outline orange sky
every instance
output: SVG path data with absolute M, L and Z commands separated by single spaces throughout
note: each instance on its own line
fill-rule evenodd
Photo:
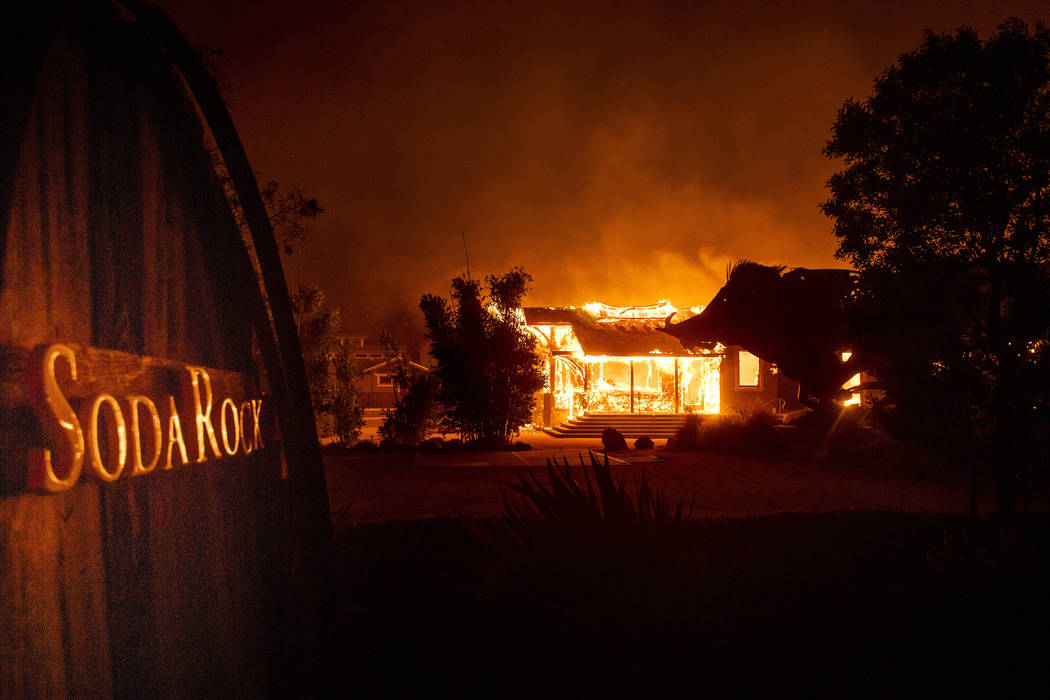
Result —
M 663 297 L 682 307 L 707 302 L 724 280 L 726 263 L 743 257 L 791 266 L 837 266 L 830 223 L 817 208 L 834 165 L 819 153 L 838 108 L 847 97 L 868 95 L 873 77 L 920 42 L 925 27 L 944 32 L 966 23 L 986 35 L 1011 14 L 1032 22 L 1050 16 L 1045 2 L 732 2 L 643 2 L 513 3 L 496 0 L 465 2 L 243 3 L 215 0 L 161 0 L 191 41 L 224 49 L 221 65 L 232 86 L 232 113 L 253 164 L 265 175 L 317 197 L 325 208 L 303 250 L 303 282 L 321 286 L 353 329 L 375 331 L 397 307 L 413 310 L 424 291 L 447 293 L 449 279 L 465 270 L 460 231 L 466 234 L 474 277 L 521 265 L 536 278 L 530 304 L 649 303 Z

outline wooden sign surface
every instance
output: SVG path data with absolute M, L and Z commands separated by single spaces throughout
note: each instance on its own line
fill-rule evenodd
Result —
M 35 491 L 56 492 L 70 489 L 85 471 L 104 483 L 126 476 L 139 476 L 184 465 L 249 454 L 264 448 L 263 401 L 248 378 L 238 373 L 182 364 L 176 362 L 75 345 L 53 344 L 26 354 L 13 347 L 6 350 L 8 372 L 16 376 L 5 393 L 9 403 L 27 402 L 39 421 L 48 444 L 28 450 L 25 485 Z M 21 372 L 10 372 L 21 365 Z
M 234 697 L 292 694 L 316 648 L 320 571 L 310 541 L 329 526 L 319 459 L 304 466 L 313 429 L 310 411 L 292 411 L 298 373 L 272 327 L 292 327 L 282 285 L 262 285 L 214 171 L 200 115 L 171 56 L 189 44 L 157 39 L 166 29 L 143 4 L 100 0 L 61 1 L 26 5 L 38 18 L 0 26 L 0 71 L 11 89 L 0 113 L 0 350 L 0 697 Z

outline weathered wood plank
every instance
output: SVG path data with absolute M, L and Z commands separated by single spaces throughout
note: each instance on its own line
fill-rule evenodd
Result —
M 307 541 L 293 531 L 294 522 L 327 523 L 327 511 L 307 509 L 284 480 L 275 406 L 263 406 L 265 450 L 197 463 L 198 441 L 187 365 L 206 366 L 214 397 L 212 419 L 217 429 L 222 398 L 257 398 L 268 380 L 253 352 L 253 318 L 261 332 L 269 370 L 280 374 L 280 392 L 304 394 L 304 388 L 284 386 L 285 351 L 276 359 L 258 284 L 209 162 L 197 114 L 169 60 L 141 21 L 127 21 L 105 0 L 54 4 L 55 38 L 40 75 L 32 72 L 35 94 L 18 154 L 11 192 L 0 237 L 0 697 L 270 695 L 287 689 L 289 657 L 300 671 L 315 654 L 313 588 L 292 585 L 301 569 L 316 577 L 312 551 L 304 551 L 293 568 L 293 552 Z M 164 398 L 174 397 L 191 463 L 109 483 L 83 479 L 59 494 L 22 492 L 28 448 L 46 447 L 46 412 L 34 411 L 43 347 L 67 342 L 78 366 L 75 381 L 64 358 L 56 361 L 56 382 L 81 422 L 94 396 L 109 393 L 126 412 L 130 394 L 147 395 L 165 415 Z M 285 396 L 281 415 L 299 445 L 314 439 L 308 413 L 298 422 Z
M 46 496 L 30 494 L 0 499 L 0 553 L 0 618 L 0 693 L 5 697 L 59 697 L 86 693 L 107 695 L 111 686 L 105 587 L 98 516 L 98 485 L 86 484 L 67 493 Z
M 123 395 L 137 393 L 152 396 L 179 395 L 183 382 L 188 375 L 187 368 L 195 365 L 179 361 L 92 347 L 77 343 L 61 343 L 72 350 L 76 358 L 78 378 L 74 381 L 69 378 L 67 369 L 59 372 L 63 394 L 69 398 L 82 399 L 101 393 L 117 393 Z M 27 400 L 26 391 L 35 367 L 47 345 L 39 345 L 33 348 L 0 345 L 0 399 L 15 402 Z M 205 368 L 217 396 L 220 388 L 226 393 L 221 395 L 248 398 L 257 392 L 255 378 L 244 373 L 212 368 Z M 59 361 L 58 366 L 65 366 L 64 361 Z
M 171 414 L 169 397 L 173 397 L 191 460 L 199 453 L 194 419 L 195 393 L 192 387 L 190 366 L 174 361 L 70 344 L 76 364 L 77 379 L 73 381 L 70 365 L 64 357 L 54 361 L 55 377 L 62 394 L 79 417 L 82 429 L 88 430 L 89 401 L 100 394 L 112 395 L 124 413 L 125 422 L 131 422 L 131 408 L 127 397 L 138 395 L 147 397 L 154 403 L 166 427 L 167 417 Z M 41 427 L 33 405 L 33 394 L 43 393 L 44 353 L 49 346 L 40 346 L 31 350 L 0 345 L 0 414 L 7 424 L 0 432 L 0 493 L 22 489 L 29 449 L 45 447 Z M 224 398 L 231 398 L 238 409 L 248 400 L 258 396 L 254 378 L 238 372 L 202 368 L 205 374 L 197 376 L 200 386 L 196 391 L 204 402 L 209 384 L 212 398 L 211 421 L 217 431 L 220 449 L 225 447 L 221 430 Z M 264 404 L 262 409 L 264 445 L 272 437 L 271 426 L 274 412 Z M 233 424 L 232 414 L 227 408 L 230 445 L 238 439 Z M 149 429 L 143 427 L 143 450 L 153 450 Z

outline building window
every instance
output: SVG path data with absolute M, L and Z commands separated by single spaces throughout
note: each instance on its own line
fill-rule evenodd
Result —
M 376 377 L 378 386 L 393 386 L 393 376 L 388 374 L 377 374 Z
M 741 350 L 738 354 L 738 386 L 743 387 L 758 387 L 760 378 L 760 362 L 758 357 L 746 351 Z

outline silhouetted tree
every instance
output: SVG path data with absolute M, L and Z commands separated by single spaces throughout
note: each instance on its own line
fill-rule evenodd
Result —
M 276 180 L 268 179 L 260 185 L 260 192 L 278 243 L 286 255 L 291 255 L 298 244 L 305 240 L 308 230 L 306 224 L 307 220 L 314 219 L 324 211 L 316 198 L 308 197 L 298 188 L 283 189 Z M 257 178 L 261 177 L 257 172 Z
M 334 436 L 345 446 L 353 445 L 359 440 L 364 422 L 364 408 L 361 392 L 361 371 L 356 362 L 353 361 L 347 348 L 339 346 L 330 357 L 335 377 L 334 393 L 331 403 L 331 410 Z
M 518 266 L 503 275 L 486 277 L 488 294 L 484 296 L 479 282 L 461 276 L 452 280 L 452 303 L 442 297 L 427 293 L 419 303 L 425 318 L 439 382 L 438 397 L 444 405 L 449 426 L 460 433 L 464 440 L 505 443 L 530 419 L 534 403 L 534 395 L 545 383 L 541 360 L 535 350 L 535 341 L 525 328 L 520 306 L 532 278 Z
M 323 292 L 318 288 L 300 288 L 292 300 L 299 321 L 299 334 L 307 380 L 319 436 L 334 435 L 346 444 L 352 444 L 359 437 L 364 418 L 359 382 L 360 371 L 351 359 L 347 350 L 339 342 L 337 336 L 341 323 L 339 310 L 327 306 Z
M 307 232 L 306 222 L 324 212 L 316 198 L 308 197 L 298 188 L 284 189 L 276 180 L 263 178 L 262 174 L 255 170 L 255 178 L 260 183 L 259 190 L 279 247 L 287 255 L 291 255 L 298 244 L 305 240 Z M 231 102 L 233 87 L 221 64 L 224 51 L 220 48 L 200 43 L 195 49 L 199 59 L 212 78 L 223 100 L 228 106 Z M 214 149 L 209 148 L 213 165 L 226 194 L 238 224 L 245 231 L 246 225 L 238 198 L 230 176 L 222 159 Z
M 285 189 L 274 179 L 263 179 L 262 174 L 255 170 L 255 176 L 259 183 L 259 190 L 278 246 L 285 255 L 293 255 L 299 244 L 305 241 L 308 232 L 307 221 L 315 218 L 325 211 L 316 198 L 308 197 L 298 188 Z M 220 157 L 212 150 L 212 160 L 217 176 L 225 191 L 237 224 L 242 230 L 246 230 L 246 224 L 236 192 L 232 185 L 232 180 Z
M 852 306 L 852 331 L 886 392 L 893 425 L 914 435 L 934 435 L 995 465 L 999 513 L 1008 521 L 1014 509 L 1014 478 L 1020 472 L 1028 505 L 1029 470 L 1041 431 L 1045 433 L 1050 379 L 1050 33 L 1041 23 L 1031 32 L 1021 20 L 1011 19 L 984 43 L 967 27 L 942 36 L 928 31 L 919 49 L 905 54 L 875 81 L 873 95 L 862 101 L 850 100 L 840 109 L 825 154 L 843 160 L 846 168 L 829 179 L 830 196 L 821 209 L 834 220 L 838 257 L 850 261 L 861 274 Z
M 378 428 L 379 437 L 384 440 L 389 439 L 401 445 L 416 446 L 440 428 L 442 420 L 441 405 L 438 400 L 438 382 L 436 376 L 429 372 L 409 372 L 402 369 L 395 374 L 393 379 L 396 391 L 394 408 L 385 410 L 383 423 Z
M 401 351 L 396 338 L 390 331 L 384 331 L 381 336 L 390 364 L 395 403 L 394 408 L 385 410 L 383 423 L 379 426 L 378 433 L 382 440 L 391 440 L 401 445 L 416 446 L 439 428 L 442 420 L 441 406 L 437 398 L 438 381 L 434 374 L 413 367 Z
M 425 336 L 422 320 L 418 307 L 413 308 L 401 300 L 397 300 L 383 314 L 381 323 L 382 333 L 388 334 L 395 342 L 397 347 L 404 351 L 408 359 L 426 365 L 424 346 Z

